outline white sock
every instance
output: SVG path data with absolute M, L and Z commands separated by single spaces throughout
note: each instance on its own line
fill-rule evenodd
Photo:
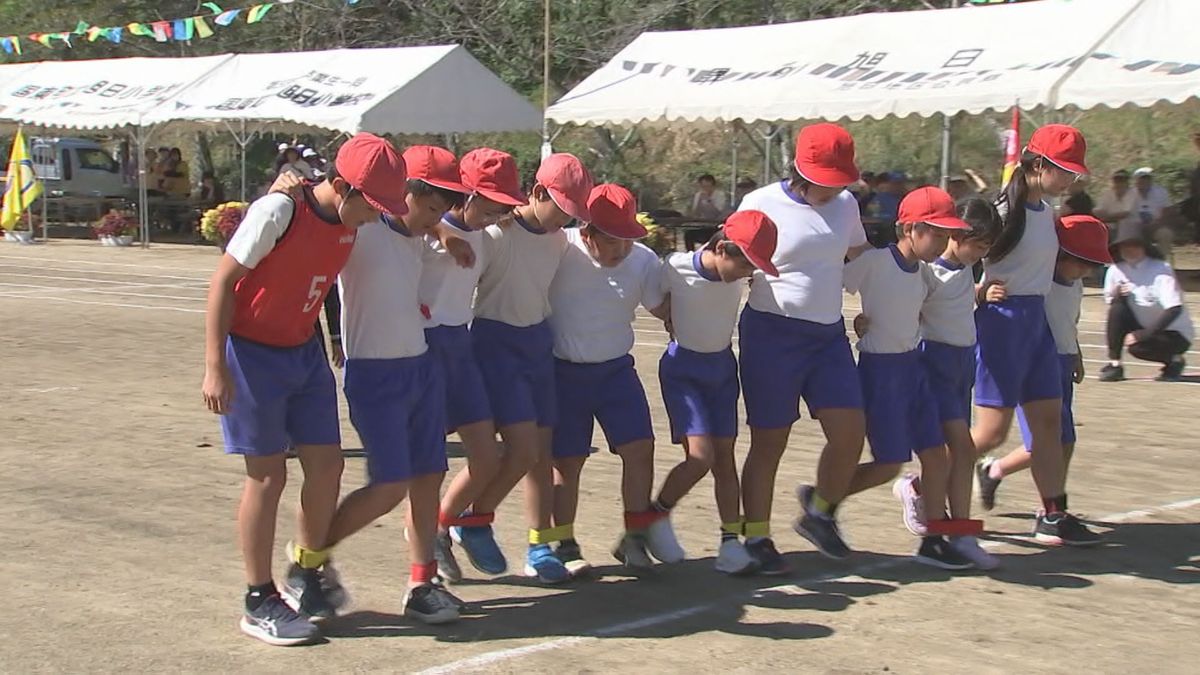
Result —
M 1120 360 L 1110 360 L 1110 365 L 1114 367 L 1121 367 L 1122 363 Z

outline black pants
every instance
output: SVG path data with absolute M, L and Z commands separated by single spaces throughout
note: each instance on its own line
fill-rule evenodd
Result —
M 1129 347 L 1129 353 L 1137 359 L 1166 364 L 1171 362 L 1174 357 L 1187 351 L 1190 346 L 1190 342 L 1177 331 L 1165 330 L 1155 335 L 1142 340 Z M 1106 327 L 1108 351 L 1110 360 L 1120 360 L 1126 335 L 1144 328 L 1137 320 L 1130 306 L 1128 297 L 1117 297 L 1109 307 Z
M 684 250 L 687 252 L 692 252 L 699 246 L 706 244 L 719 229 L 715 227 L 687 228 L 684 233 Z

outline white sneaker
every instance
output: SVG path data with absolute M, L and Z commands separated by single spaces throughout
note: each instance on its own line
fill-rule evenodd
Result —
M 963 557 L 971 561 L 977 569 L 986 570 L 994 570 L 1000 566 L 999 560 L 980 546 L 976 537 L 972 536 L 958 536 L 949 538 L 950 546 Z
M 915 487 L 916 476 L 910 473 L 906 473 L 894 482 L 892 490 L 894 495 L 901 502 L 903 509 L 903 520 L 906 527 L 913 535 L 921 537 L 925 536 L 927 532 L 924 515 L 923 501 Z
M 654 569 L 654 563 L 647 549 L 646 537 L 639 533 L 626 533 L 621 538 L 613 551 L 614 557 L 628 568 L 635 571 L 649 571 Z
M 725 574 L 734 575 L 750 574 L 757 569 L 757 562 L 746 550 L 743 544 L 738 539 L 728 539 L 721 543 L 715 565 L 716 570 Z
M 647 547 L 650 554 L 662 563 L 675 563 L 683 561 L 686 557 L 686 553 L 678 541 L 674 532 L 669 515 L 657 520 L 646 531 Z

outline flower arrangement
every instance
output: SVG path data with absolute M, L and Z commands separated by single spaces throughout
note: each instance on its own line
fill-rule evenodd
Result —
M 217 243 L 223 249 L 238 228 L 248 206 L 246 202 L 231 201 L 219 205 L 205 212 L 200 221 L 200 234 L 206 240 Z
M 133 236 L 137 234 L 139 224 L 137 219 L 132 213 L 111 208 L 92 228 L 95 235 L 99 238 L 106 238 L 128 236 Z
M 673 252 L 673 242 L 670 240 L 667 232 L 657 224 L 649 214 L 644 212 L 637 214 L 637 222 L 647 229 L 647 235 L 641 240 L 644 245 L 650 248 L 661 257 Z

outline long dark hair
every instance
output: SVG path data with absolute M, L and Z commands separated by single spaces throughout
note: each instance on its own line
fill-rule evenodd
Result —
M 998 262 L 1012 252 L 1024 235 L 1026 226 L 1026 205 L 1029 194 L 1028 176 L 1033 170 L 1035 162 L 1040 159 L 1039 155 L 1025 150 L 1007 185 L 996 199 L 997 210 L 1002 214 L 1002 227 L 990 250 L 988 257 L 990 262 Z
M 991 242 L 995 242 L 1001 231 L 1003 223 L 996 208 L 991 201 L 979 196 L 964 197 L 956 203 L 956 211 L 959 217 L 972 227 L 962 235 L 964 240 L 977 240 Z

